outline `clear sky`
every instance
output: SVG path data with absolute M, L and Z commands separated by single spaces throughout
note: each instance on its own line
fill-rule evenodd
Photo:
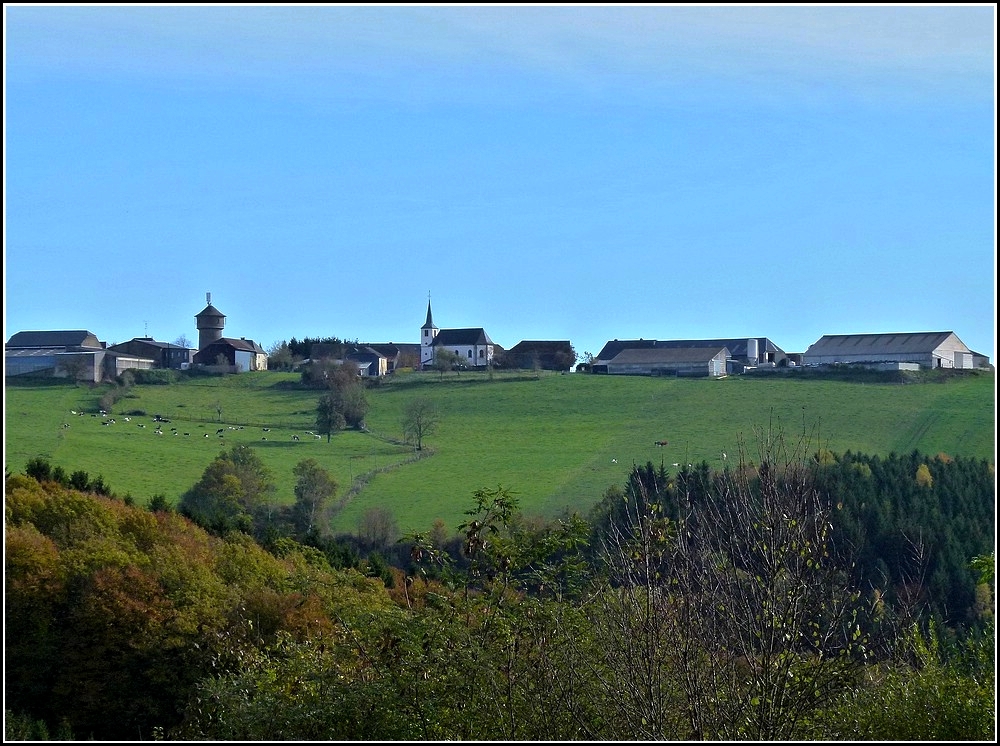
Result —
M 522 340 L 569 339 L 581 355 L 615 338 L 691 339 L 766 336 L 787 352 L 801 352 L 824 334 L 949 330 L 996 362 L 996 10 L 993 4 L 957 6 L 266 6 L 40 6 L 4 5 L 4 338 L 23 330 L 87 329 L 109 344 L 141 336 L 198 341 L 194 318 L 207 298 L 227 317 L 224 335 L 253 339 L 267 349 L 284 339 L 333 336 L 370 342 L 418 342 L 429 293 L 437 326 L 481 327 L 507 349 Z

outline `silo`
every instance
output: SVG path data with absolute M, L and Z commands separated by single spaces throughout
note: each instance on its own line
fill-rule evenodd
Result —
M 749 363 L 754 364 L 758 363 L 758 357 L 759 353 L 758 348 L 758 338 L 747 338 L 747 349 L 746 356 Z
M 207 306 L 200 313 L 196 315 L 196 322 L 199 333 L 199 350 L 203 349 L 208 345 L 222 338 L 222 333 L 225 323 L 225 315 L 221 314 L 211 303 L 211 294 L 207 292 L 206 296 Z

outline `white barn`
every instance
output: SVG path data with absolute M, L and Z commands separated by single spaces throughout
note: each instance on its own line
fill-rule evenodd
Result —
M 825 335 L 807 349 L 801 357 L 804 365 L 818 365 L 838 363 L 862 363 L 899 365 L 906 364 L 916 364 L 923 368 L 947 368 L 970 369 L 974 367 L 976 356 L 952 331 L 936 332 L 833 335 Z

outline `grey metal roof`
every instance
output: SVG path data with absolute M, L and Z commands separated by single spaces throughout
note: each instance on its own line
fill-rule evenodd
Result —
M 188 349 L 182 346 L 172 343 L 157 341 L 151 338 L 145 337 L 134 338 L 126 342 L 110 346 L 110 349 L 116 349 L 133 343 L 137 343 L 161 349 Z
M 711 348 L 726 347 L 731 357 L 743 358 L 747 356 L 747 344 L 749 339 L 757 339 L 759 352 L 783 353 L 783 350 L 766 337 L 751 337 L 723 339 L 683 340 L 655 340 L 651 339 L 627 340 L 615 340 L 607 342 L 596 358 L 605 361 L 613 359 L 622 351 L 628 349 L 660 349 L 683 348 L 697 348 L 706 347 Z
M 714 347 L 680 347 L 658 348 L 630 348 L 623 350 L 614 357 L 609 363 L 614 365 L 633 364 L 637 365 L 656 364 L 707 363 L 721 353 L 728 354 L 728 350 L 723 345 Z
M 101 345 L 94 334 L 86 330 L 60 330 L 58 331 L 22 331 L 15 334 L 8 341 L 6 346 L 10 348 L 60 348 L 86 346 L 95 348 Z M 85 343 L 92 340 L 90 344 Z M 97 342 L 96 346 L 92 342 Z
M 941 332 L 931 332 L 871 334 L 825 335 L 807 349 L 804 355 L 845 355 L 878 354 L 912 354 L 929 353 L 935 350 L 954 334 L 951 330 Z

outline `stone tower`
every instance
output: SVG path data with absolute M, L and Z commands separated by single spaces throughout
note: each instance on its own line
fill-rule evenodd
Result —
M 200 313 L 195 316 L 197 326 L 199 333 L 198 350 L 204 349 L 208 345 L 222 338 L 222 333 L 225 323 L 225 316 L 211 304 L 211 295 L 209 291 L 206 295 L 207 306 Z

